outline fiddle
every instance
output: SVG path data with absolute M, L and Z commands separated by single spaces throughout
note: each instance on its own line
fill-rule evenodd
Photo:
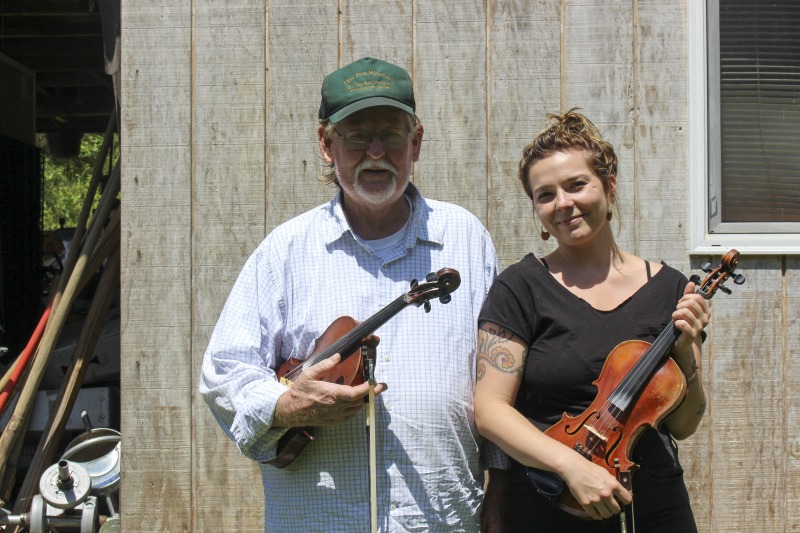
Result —
M 290 358 L 279 367 L 277 375 L 280 382 L 290 387 L 301 374 L 303 370 L 339 353 L 342 361 L 320 379 L 333 383 L 356 386 L 365 382 L 364 361 L 379 343 L 379 338 L 372 333 L 402 310 L 411 305 L 423 306 L 426 313 L 431 309 L 430 299 L 437 298 L 444 304 L 451 302 L 451 293 L 457 289 L 461 281 L 459 272 L 453 269 L 444 268 L 428 274 L 424 283 L 412 280 L 410 290 L 403 294 L 372 316 L 360 323 L 349 316 L 342 316 L 333 321 L 330 325 L 316 341 L 314 349 L 307 359 Z M 265 463 L 278 468 L 283 468 L 292 462 L 309 442 L 314 440 L 313 428 L 309 427 L 289 428 L 279 441 L 276 457 Z
M 631 340 L 620 343 L 609 354 L 599 376 L 593 383 L 598 390 L 596 398 L 584 412 L 576 416 L 564 414 L 559 422 L 543 431 L 545 434 L 573 449 L 587 459 L 604 468 L 620 482 L 628 491 L 632 491 L 631 477 L 639 467 L 628 458 L 639 436 L 648 428 L 655 428 L 681 404 L 688 391 L 686 378 L 677 363 L 668 354 L 681 331 L 671 322 L 652 343 L 639 340 Z M 564 490 L 566 484 L 557 474 L 530 467 L 527 476 L 538 491 L 565 512 L 582 519 L 591 519 L 569 490 Z M 732 291 L 723 284 L 731 275 L 735 284 L 742 284 L 746 281 L 742 274 L 733 274 L 739 262 L 739 251 L 732 250 L 723 256 L 720 265 L 712 270 L 708 262 L 701 267 L 707 275 L 701 284 L 699 276 L 694 275 L 689 279 L 696 283 L 695 293 L 708 300 L 719 290 L 729 295 Z

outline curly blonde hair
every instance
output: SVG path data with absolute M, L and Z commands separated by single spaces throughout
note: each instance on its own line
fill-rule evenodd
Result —
M 533 200 L 532 192 L 528 178 L 529 170 L 533 164 L 558 152 L 574 150 L 584 150 L 587 155 L 587 161 L 590 167 L 602 181 L 605 191 L 609 192 L 609 177 L 616 176 L 618 160 L 612 145 L 603 139 L 595 125 L 586 117 L 582 114 L 577 112 L 579 108 L 573 108 L 562 114 L 549 114 L 545 123 L 545 127 L 523 150 L 522 157 L 520 161 L 518 177 L 527 195 Z

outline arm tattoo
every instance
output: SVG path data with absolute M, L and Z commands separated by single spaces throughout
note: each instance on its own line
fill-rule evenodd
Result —
M 488 366 L 500 372 L 513 375 L 519 380 L 523 378 L 524 356 L 518 361 L 508 348 L 508 343 L 515 338 L 514 334 L 502 327 L 491 326 L 479 331 L 477 353 L 477 380 L 479 381 L 485 376 Z

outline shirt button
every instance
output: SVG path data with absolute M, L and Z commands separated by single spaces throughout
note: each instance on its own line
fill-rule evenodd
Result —
M 396 511 L 397 509 L 397 505 L 394 503 L 393 502 L 390 506 L 390 510 L 392 511 Z
M 393 404 L 389 403 L 387 403 L 386 406 L 386 410 L 388 411 L 392 411 L 393 407 Z
M 391 361 L 391 357 L 390 355 L 386 355 L 384 359 L 386 362 L 390 362 Z

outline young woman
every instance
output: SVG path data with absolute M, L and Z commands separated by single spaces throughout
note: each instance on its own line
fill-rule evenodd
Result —
M 711 317 L 708 302 L 694 292 L 694 286 L 679 272 L 662 263 L 652 263 L 620 249 L 615 242 L 611 224 L 617 203 L 617 159 L 613 149 L 587 118 L 573 110 L 563 114 L 549 116 L 546 128 L 524 150 L 518 174 L 542 229 L 542 239 L 555 238 L 558 248 L 541 259 L 530 254 L 503 272 L 495 281 L 479 318 L 478 378 L 475 399 L 476 422 L 480 433 L 503 449 L 512 459 L 508 472 L 490 472 L 489 496 L 507 491 L 508 505 L 503 521 L 505 532 L 584 532 L 621 531 L 620 511 L 626 504 L 627 530 L 638 532 L 694 532 L 696 528 L 674 440 L 693 435 L 705 411 L 705 397 L 700 377 L 701 333 Z M 609 353 L 622 341 L 637 339 L 652 342 L 671 320 L 680 331 L 670 353 L 685 377 L 688 394 L 657 429 L 647 430 L 638 440 L 629 459 L 640 465 L 629 492 L 611 473 L 539 430 L 557 423 L 565 412 L 576 416 L 590 406 L 598 392 L 593 382 L 598 378 Z M 558 508 L 537 492 L 527 476 L 528 466 L 557 473 L 591 520 L 577 518 Z

